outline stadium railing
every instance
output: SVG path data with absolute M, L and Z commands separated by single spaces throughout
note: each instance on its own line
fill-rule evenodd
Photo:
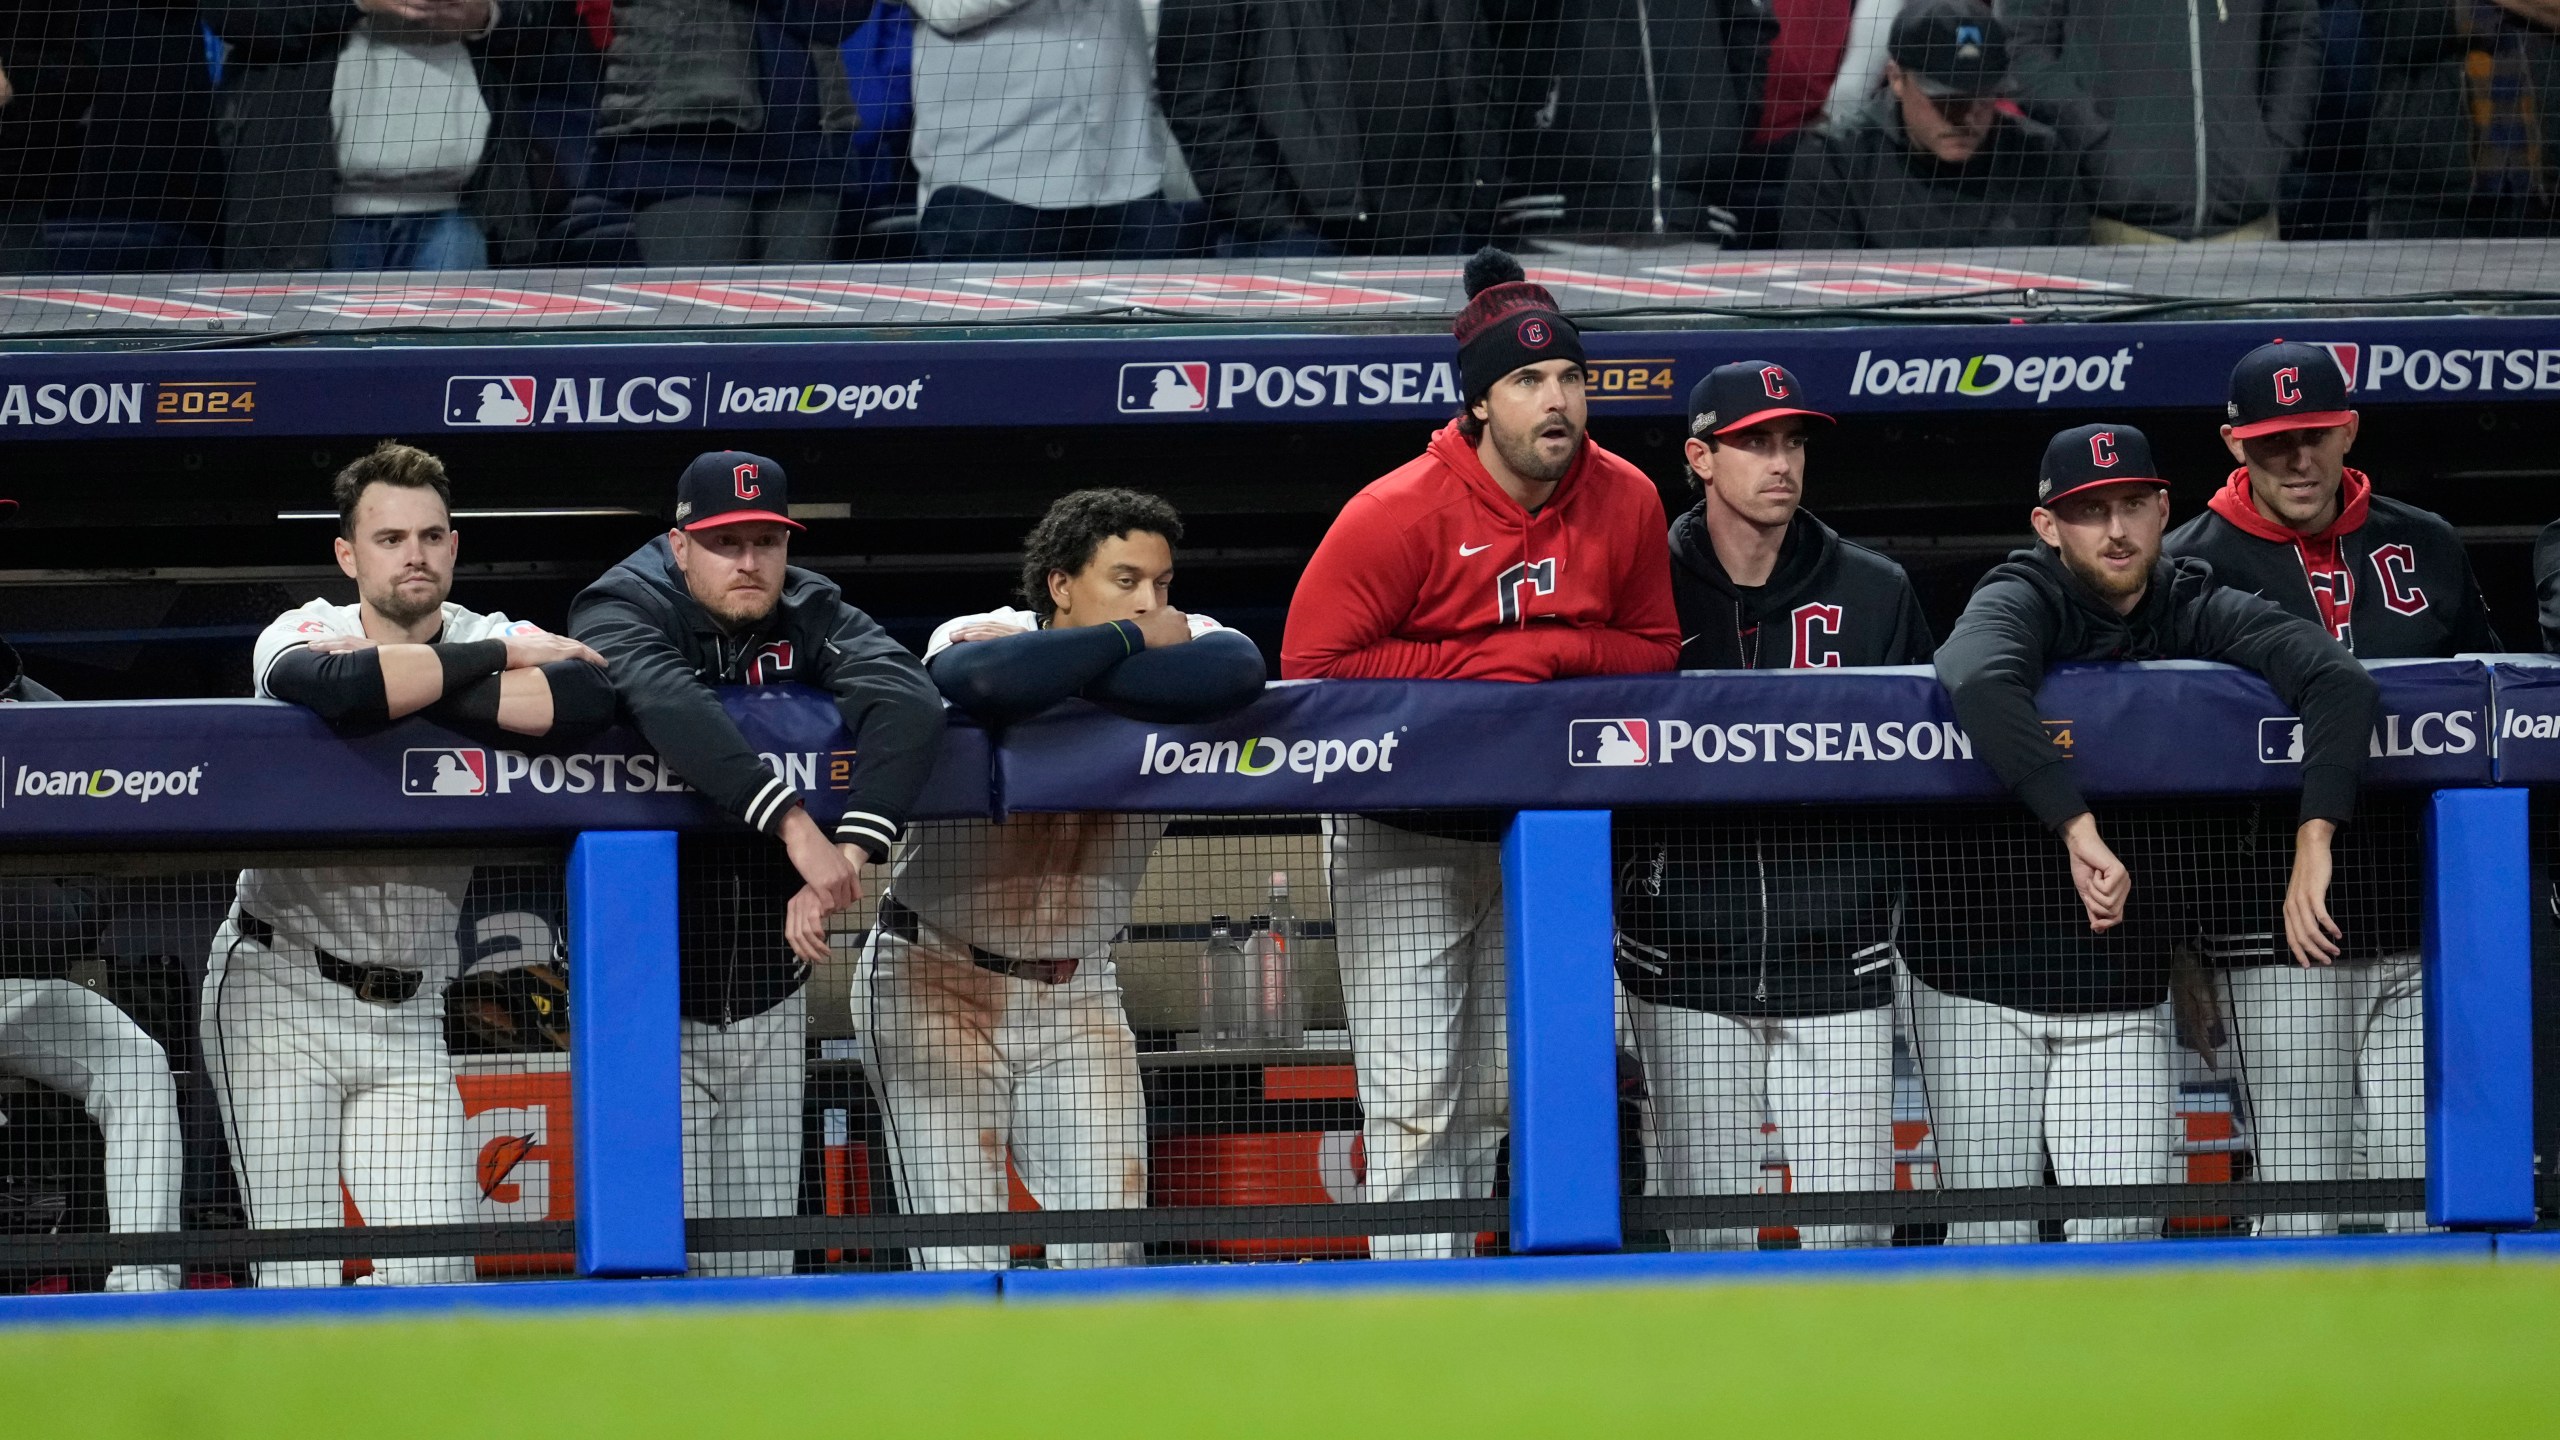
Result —
M 1436 810 L 1494 817 L 1506 901 L 1510 1123 L 1501 1200 L 1223 1205 L 911 1215 L 853 1212 L 805 1186 L 797 1216 L 687 1218 L 678 1047 L 679 843 L 730 828 L 621 731 L 572 754 L 483 747 L 419 721 L 343 741 L 302 710 L 258 701 L 12 706 L 0 712 L 0 850 L 12 874 L 228 868 L 278 854 L 359 864 L 377 849 L 493 862 L 564 861 L 574 1208 L 553 1197 L 544 1223 L 469 1228 L 28 1235 L 0 1240 L 0 1266 L 568 1251 L 586 1276 L 684 1274 L 688 1253 L 792 1250 L 812 1269 L 934 1244 L 1145 1242 L 1153 1255 L 1248 1255 L 1272 1239 L 1477 1230 L 1513 1254 L 1614 1252 L 1672 1228 L 2124 1215 L 2179 1216 L 2416 1208 L 2406 1183 L 2099 1186 L 1963 1191 L 1627 1197 L 1613 954 L 1611 812 L 1690 807 L 1905 807 L 1891 838 L 2011 804 L 1959 729 L 1933 676 L 1918 670 L 1623 677 L 1523 687 L 1458 682 L 1282 684 L 1226 722 L 1173 728 L 1074 705 L 994 735 L 955 723 L 919 815 L 958 820 L 1091 813 L 1188 816 L 1172 833 L 1215 837 L 1259 867 L 1274 853 L 1232 839 L 1308 834 L 1308 816 Z M 2440 1227 L 2521 1227 L 2534 1222 L 2528 945 L 2528 787 L 2560 783 L 2560 665 L 2519 656 L 2376 664 L 2385 702 L 2366 783 L 2422 824 L 2426 1097 L 2425 1221 Z M 2214 665 L 2176 663 L 2058 670 L 2042 694 L 2049 725 L 2102 814 L 2148 799 L 2291 797 L 2285 709 L 2257 678 Z M 820 696 L 756 691 L 728 702 L 752 741 L 824 811 L 861 759 Z M 1193 929 L 1142 922 L 1119 938 L 1131 944 L 1191 944 Z M 1160 1036 L 1141 1043 L 1159 1080 L 1169 1062 L 1209 1061 Z

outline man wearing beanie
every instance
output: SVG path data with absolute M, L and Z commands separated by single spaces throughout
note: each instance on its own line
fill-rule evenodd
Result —
M 1488 248 L 1467 265 L 1469 302 L 1454 324 L 1466 409 L 1432 437 L 1425 454 L 1368 486 L 1345 506 L 1302 575 L 1285 627 L 1284 678 L 1416 678 L 1518 681 L 1671 670 L 1681 639 L 1670 587 L 1664 513 L 1653 485 L 1635 468 L 1587 439 L 1583 357 L 1577 329 L 1510 256 Z M 1369 1199 L 1393 1201 L 1489 1197 L 1507 1113 L 1503 914 L 1493 817 L 1435 813 L 1331 817 L 1328 828 L 1339 955 L 1364 1115 Z M 1470 1236 L 1437 1234 L 1373 1237 L 1372 1256 L 1431 1257 L 1468 1253 Z
M 2219 827 L 2227 888 L 2203 920 L 2202 950 L 2220 971 L 2246 1084 L 2258 1179 L 2312 1181 L 2350 1178 L 2359 1150 L 2366 1160 L 2361 1179 L 2415 1179 L 2424 1174 L 2424 1079 L 2414 812 L 2398 812 L 2338 852 L 2339 917 L 2353 937 L 2336 963 L 2299 964 L 2277 947 L 2275 933 L 2283 879 L 2260 835 L 2281 828 L 2255 804 Z M 2327 347 L 2278 341 L 2245 355 L 2232 373 L 2222 438 L 2238 466 L 2200 514 L 2168 537 L 2168 552 L 2207 561 L 2217 582 L 2256 594 L 2328 633 L 2362 660 L 2437 657 L 2502 650 L 2461 540 L 2441 517 L 2377 493 L 2367 475 L 2344 464 L 2360 428 L 2345 375 Z M 2258 1233 L 2333 1234 L 2336 1215 L 2261 1216 Z M 2407 1212 L 2390 1220 L 2394 1228 L 2418 1228 L 2421 1217 Z
M 2342 933 L 2328 911 L 2331 835 L 2353 815 L 2379 692 L 2356 660 L 2320 629 L 2257 597 L 2216 584 L 2207 565 L 2161 555 L 2168 496 L 2143 434 L 2129 425 L 2094 424 L 2063 431 L 2048 444 L 2030 517 L 2041 545 L 2015 553 L 1985 576 L 1935 659 L 1939 676 L 1977 753 L 2063 846 L 2036 861 L 1995 817 L 1948 812 L 1924 857 L 1908 960 L 1913 977 L 1914 1028 L 1943 1180 L 1948 1189 L 2035 1186 L 2048 1163 L 2061 1185 L 2165 1184 L 2170 1176 L 2172 1067 L 2167 1020 L 2169 944 L 2191 899 L 2172 885 L 2171 850 L 2149 844 L 2157 827 L 2113 814 L 2105 837 L 2072 772 L 2110 762 L 2092 751 L 2073 759 L 2048 736 L 2035 698 L 2050 666 L 2071 661 L 2218 660 L 2258 672 L 2302 721 L 2300 814 L 2283 906 L 2284 943 L 2305 964 L 2335 957 Z M 2105 1216 L 2068 1219 L 2071 1239 L 2124 1239 L 2158 1234 L 2157 1219 Z M 2034 1220 L 1953 1223 L 1948 1243 L 2034 1239 Z

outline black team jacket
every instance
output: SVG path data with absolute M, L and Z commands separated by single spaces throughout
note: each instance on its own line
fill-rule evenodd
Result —
M 1649 1002 L 1736 1016 L 1786 1018 L 1843 1013 L 1891 1003 L 1897 922 L 1909 882 L 1908 850 L 1883 835 L 1844 829 L 1837 814 L 1788 806 L 1622 813 L 1616 827 L 1617 971 L 1630 993 Z M 1812 514 L 1799 509 L 1770 580 L 1754 588 L 1734 584 L 1713 549 L 1700 508 L 1675 520 L 1670 536 L 1675 600 L 1683 627 L 1683 670 L 1819 668 L 1926 664 L 1935 646 L 1915 592 L 1899 564 L 1841 538 Z
M 606 657 L 616 691 L 634 726 L 676 773 L 718 808 L 770 837 L 803 796 L 759 757 L 721 705 L 713 686 L 799 684 L 832 695 L 858 754 L 834 840 L 859 845 L 877 862 L 886 859 L 931 771 L 944 725 L 943 702 L 920 662 L 866 614 L 844 602 L 835 584 L 810 571 L 790 567 L 775 611 L 765 621 L 733 634 L 692 598 L 663 534 L 607 572 L 578 596 L 570 608 L 570 632 Z M 762 842 L 709 872 L 681 878 L 691 906 L 681 964 L 682 1008 L 688 1018 L 722 1024 L 762 1013 L 798 990 L 808 972 L 781 940 L 782 904 L 799 884 L 777 845 Z
M 2073 760 L 2053 744 L 2035 698 L 2050 665 L 2072 661 L 2215 660 L 2254 670 L 2304 719 L 2300 819 L 2351 820 L 2379 704 L 2378 689 L 2355 658 L 2319 628 L 2254 595 L 2215 583 L 2211 566 L 2191 558 L 2162 558 L 2131 614 L 2120 615 L 2042 546 L 2015 553 L 1986 575 L 1936 658 L 1937 670 L 1976 752 L 2050 831 L 2089 810 L 2071 767 L 2105 762 L 2096 756 Z M 2093 935 L 2069 879 L 2068 856 L 2053 840 L 2019 836 L 1998 817 L 1940 813 L 1926 842 L 1907 957 L 1916 976 L 1939 991 L 2049 1016 L 2144 1009 L 2165 999 L 2169 945 L 2199 898 L 2181 895 L 2175 878 L 2196 868 L 2166 827 L 2135 810 L 2133 821 L 2101 827 L 2135 878 L 2125 922 L 2103 935 Z

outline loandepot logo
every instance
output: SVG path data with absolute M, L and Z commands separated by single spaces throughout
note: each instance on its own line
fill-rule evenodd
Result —
M 2006 393 L 2032 397 L 2040 405 L 2060 395 L 2124 392 L 2134 347 L 2120 347 L 2110 355 L 2043 355 L 2018 358 L 1990 352 L 1966 358 L 1896 358 L 1862 350 L 1853 369 L 1851 395 L 1951 395 L 1986 397 Z
M 1269 736 L 1221 741 L 1161 740 L 1158 732 L 1149 732 L 1142 745 L 1140 774 L 1232 774 L 1250 777 L 1268 776 L 1282 770 L 1311 775 L 1317 785 L 1335 773 L 1392 773 L 1394 752 L 1400 742 L 1399 730 L 1388 730 L 1373 739 L 1365 737 L 1348 741 L 1338 738 L 1288 740 Z
M 917 411 L 921 406 L 921 392 L 928 376 L 890 385 L 814 383 L 763 387 L 739 383 L 722 384 L 718 399 L 717 414 L 835 414 L 857 420 L 875 412 Z
M 97 769 L 49 770 L 21 767 L 9 793 L 22 797 L 128 798 L 144 805 L 157 796 L 197 796 L 204 765 L 199 764 L 180 771 Z
M 1568 727 L 1568 761 L 1574 767 L 1628 767 L 1682 763 L 1805 763 L 1970 760 L 1973 753 L 1970 738 L 1954 723 L 1946 721 L 1699 723 L 1676 719 L 1607 718 L 1571 720 Z
M 2499 730 L 2500 738 L 2510 740 L 2543 740 L 2560 739 L 2560 715 L 2547 714 L 2537 715 L 2510 710 L 2504 717 Z

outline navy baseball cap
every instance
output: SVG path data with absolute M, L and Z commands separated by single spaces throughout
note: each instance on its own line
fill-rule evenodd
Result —
M 2002 95 L 2012 88 L 2005 24 L 1986 6 L 1973 0 L 1914 0 L 1897 14 L 1889 31 L 1888 55 L 1930 98 L 1972 98 Z
M 680 477 L 675 519 L 678 528 L 689 531 L 752 521 L 774 521 L 799 531 L 806 527 L 788 517 L 787 476 L 778 462 L 749 452 L 722 451 L 697 455 Z
M 2098 423 L 2062 431 L 2050 440 L 2040 466 L 2036 505 L 2044 508 L 2075 492 L 2107 485 L 2133 483 L 2168 488 L 2153 462 L 2146 435 L 2131 425 Z
M 1834 417 L 1803 405 L 1803 388 L 1789 370 L 1770 361 L 1746 360 L 1715 367 L 1693 387 L 1689 399 L 1691 437 L 1719 436 L 1785 416 L 1800 416 L 1831 423 Z
M 2324 428 L 2346 424 L 2353 414 L 2348 399 L 2349 383 L 2336 358 L 2326 347 L 2309 343 L 2280 341 L 2256 348 L 2243 357 L 2231 374 L 2226 413 L 2234 437 L 2247 438 L 2294 429 Z

